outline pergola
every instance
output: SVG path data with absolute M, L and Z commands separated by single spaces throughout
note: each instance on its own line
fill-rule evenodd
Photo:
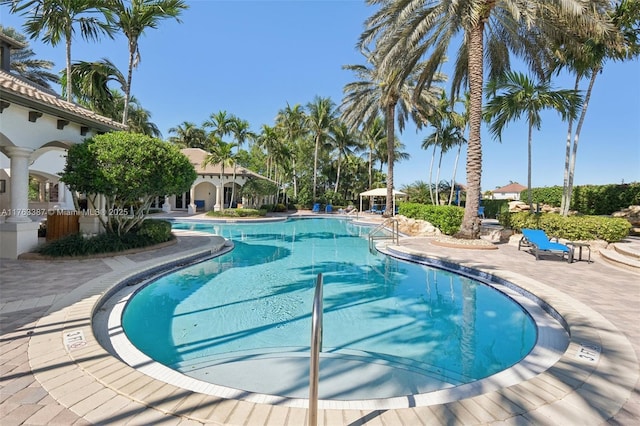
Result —
M 362 211 L 362 200 L 363 196 L 376 197 L 387 197 L 387 188 L 376 188 L 360 193 L 360 211 Z M 393 189 L 393 214 L 395 214 L 396 196 L 405 196 L 406 194 L 397 190 Z

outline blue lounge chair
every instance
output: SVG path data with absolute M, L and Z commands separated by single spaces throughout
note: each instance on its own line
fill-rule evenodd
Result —
M 315 203 L 313 206 L 312 212 L 319 213 L 320 211 L 320 203 Z
M 478 209 L 478 217 L 482 217 L 480 218 L 485 219 L 485 208 L 484 206 L 480 206 Z
M 325 211 L 327 213 L 332 213 L 333 211 L 332 205 L 328 204 L 327 206 L 326 204 Z
M 567 256 L 567 260 L 570 264 L 573 260 L 573 251 L 569 246 L 557 242 L 557 237 L 555 242 L 551 241 L 543 230 L 526 229 L 522 229 L 523 236 L 519 242 L 518 247 L 518 251 L 523 247 L 531 247 L 531 251 L 535 254 L 537 260 L 539 260 L 539 253 L 545 253 L 560 254 L 564 260 L 565 253 Z
M 379 209 L 377 205 L 374 204 L 369 212 L 377 214 L 382 214 L 382 210 Z

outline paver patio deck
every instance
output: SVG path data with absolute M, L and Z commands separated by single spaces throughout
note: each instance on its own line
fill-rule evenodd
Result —
M 90 323 L 94 307 L 101 295 L 115 283 L 142 270 L 207 251 L 218 242 L 207 236 L 180 234 L 177 244 L 150 252 L 100 259 L 54 261 L 21 260 L 0 262 L 0 425 L 85 425 L 89 424 L 184 425 L 211 424 L 262 425 L 306 425 L 307 409 L 239 401 L 187 391 L 148 377 L 124 364 L 104 350 L 95 340 Z M 580 262 L 571 264 L 552 258 L 536 261 L 534 256 L 511 245 L 501 244 L 497 250 L 472 250 L 432 246 L 430 238 L 402 238 L 399 245 L 388 247 L 397 255 L 450 261 L 506 279 L 534 293 L 558 311 L 568 323 L 571 339 L 569 349 L 553 367 L 530 380 L 478 396 L 444 404 L 389 410 L 321 410 L 318 424 L 334 425 L 500 424 L 631 425 L 640 422 L 640 370 L 638 362 L 640 351 L 640 275 L 604 263 L 594 251 L 594 263 Z M 575 356 L 584 344 L 596 344 L 601 350 L 595 362 L 580 360 Z M 82 331 L 82 339 L 73 341 L 78 331 Z

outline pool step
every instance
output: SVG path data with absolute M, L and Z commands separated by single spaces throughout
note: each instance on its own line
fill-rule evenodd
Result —
M 629 237 L 621 241 L 613 244 L 609 248 L 600 250 L 599 252 L 603 259 L 609 263 L 622 268 L 640 273 L 640 238 L 634 237 Z

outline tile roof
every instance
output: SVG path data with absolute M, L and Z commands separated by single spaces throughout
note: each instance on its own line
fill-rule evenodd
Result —
M 221 171 L 221 167 L 219 163 L 213 164 L 207 164 L 204 168 L 201 166 L 209 153 L 199 148 L 185 148 L 180 151 L 187 156 L 193 165 L 198 175 L 214 175 L 219 176 Z M 263 176 L 241 166 L 236 166 L 236 175 L 241 175 L 243 174 L 266 180 L 271 180 Z M 233 175 L 233 167 L 225 167 L 224 175 Z
M 500 188 L 495 189 L 490 192 L 494 193 L 518 193 L 522 191 L 527 189 L 527 187 L 515 182 Z
M 48 90 L 0 69 L 0 98 L 4 101 L 12 103 L 12 102 L 53 115 L 71 119 L 102 131 L 122 130 L 126 130 L 126 126 L 106 117 L 102 116 L 76 104 L 68 102 L 64 100 L 52 91 Z

